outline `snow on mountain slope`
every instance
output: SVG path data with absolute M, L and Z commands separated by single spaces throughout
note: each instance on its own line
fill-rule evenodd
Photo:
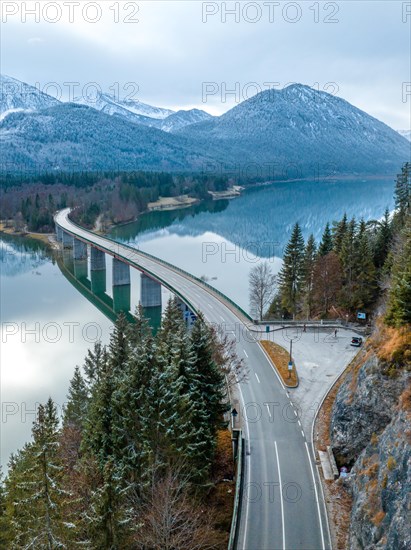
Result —
M 25 83 L 5 75 L 0 75 L 0 114 L 3 118 L 8 114 L 20 110 L 28 110 L 32 111 L 47 108 L 61 103 L 51 96 L 40 91 L 36 88 Z
M 176 133 L 183 135 L 210 155 L 223 150 L 233 163 L 247 164 L 252 163 L 262 166 L 276 166 L 276 174 L 291 177 L 290 172 L 296 177 L 315 177 L 334 174 L 359 173 L 377 174 L 382 173 L 395 173 L 399 166 L 410 158 L 410 144 L 391 128 L 342 99 L 325 92 L 320 92 L 302 84 L 294 84 L 282 90 L 270 90 L 264 91 L 241 103 L 221 116 L 183 128 Z
M 121 116 L 133 122 L 142 123 L 148 125 L 153 125 L 156 123 L 150 124 L 151 119 L 162 120 L 173 114 L 174 111 L 152 106 L 139 101 L 128 99 L 121 99 L 107 93 L 98 93 L 93 96 L 87 97 L 79 97 L 74 99 L 74 103 L 85 105 L 108 114 Z
M 174 132 L 186 126 L 214 118 L 209 114 L 203 110 L 195 109 L 189 110 L 180 110 L 170 115 L 165 119 L 161 123 L 158 127 L 164 131 L 169 132 Z
M 399 130 L 398 132 L 401 136 L 405 137 L 408 141 L 411 141 L 411 130 Z

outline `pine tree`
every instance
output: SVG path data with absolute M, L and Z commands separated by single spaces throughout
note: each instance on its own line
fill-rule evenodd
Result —
M 59 436 L 57 410 L 53 402 L 50 398 L 46 404 L 39 406 L 37 418 L 32 428 L 33 443 L 26 446 L 12 466 L 9 483 L 14 484 L 15 498 L 14 504 L 15 510 L 14 518 L 15 538 L 13 544 L 17 547 L 37 548 L 41 549 L 46 548 L 50 550 L 60 547 L 64 548 L 71 525 L 66 521 L 63 512 L 63 506 L 69 495 L 63 488 L 63 470 L 59 455 Z
M 68 398 L 67 404 L 64 410 L 63 423 L 63 428 L 68 427 L 74 428 L 81 431 L 86 417 L 89 399 L 89 394 L 86 383 L 81 374 L 79 367 L 76 365 L 74 375 L 70 383 L 68 394 L 67 398 Z
M 366 225 L 363 219 L 359 225 L 358 233 L 355 238 L 354 245 L 354 259 L 352 299 L 352 307 L 359 309 L 368 308 L 376 297 L 377 284 L 376 281 L 376 273 Z
M 129 332 L 129 324 L 124 313 L 120 313 L 117 319 L 112 333 L 110 337 L 109 350 L 109 358 L 114 374 L 118 374 L 121 373 L 128 358 L 129 346 L 128 336 Z
M 374 252 L 374 263 L 377 269 L 381 269 L 385 262 L 389 252 L 392 240 L 392 231 L 389 212 L 388 208 L 386 208 L 383 219 L 381 221 L 378 225 L 377 233 L 375 241 Z
M 103 366 L 105 354 L 105 349 L 99 341 L 94 344 L 93 352 L 89 349 L 86 356 L 84 366 L 84 371 L 87 383 L 89 389 L 90 391 L 94 384 L 99 378 L 99 374 Z
M 313 301 L 313 291 L 314 275 L 315 263 L 317 255 L 315 239 L 312 233 L 308 238 L 304 253 L 304 281 L 303 285 L 304 301 L 304 312 L 308 319 L 312 316 Z
M 341 250 L 339 257 L 341 262 L 343 274 L 343 288 L 341 294 L 341 305 L 349 309 L 353 309 L 353 299 L 352 295 L 353 289 L 353 282 L 355 270 L 355 241 L 357 224 L 356 223 L 355 218 L 352 218 L 348 225 L 348 226 L 342 241 Z
M 7 507 L 6 491 L 4 483 L 4 477 L 0 467 L 0 548 L 9 548 L 11 544 L 12 539 L 11 526 L 7 516 L 7 512 L 6 505 Z
M 127 485 L 129 490 L 138 491 L 142 481 L 143 471 L 148 466 L 143 455 L 143 443 L 141 434 L 143 428 L 142 413 L 145 403 L 147 390 L 152 376 L 156 369 L 155 343 L 148 322 L 144 317 L 142 307 L 136 311 L 136 322 L 129 325 L 128 333 L 130 342 L 129 356 L 113 395 L 113 410 L 117 416 L 117 420 L 114 424 L 118 444 L 116 448 L 116 460 L 122 469 L 122 477 Z
M 325 256 L 330 253 L 333 248 L 333 241 L 332 237 L 329 223 L 327 222 L 322 238 L 321 242 L 319 246 L 318 251 L 319 256 Z
M 282 305 L 286 310 L 294 315 L 297 313 L 299 304 L 304 277 L 304 241 L 300 227 L 297 222 L 294 226 L 290 240 L 286 247 L 283 259 L 283 265 L 278 275 L 280 292 Z
M 94 385 L 85 425 L 81 449 L 84 456 L 84 463 L 89 470 L 88 475 L 92 480 L 98 480 L 91 489 L 91 500 L 90 505 L 82 519 L 90 525 L 90 536 L 94 546 L 100 548 L 108 550 L 120 548 L 122 539 L 125 534 L 127 521 L 122 498 L 123 479 L 121 477 L 121 465 L 116 464 L 115 457 L 117 447 L 119 443 L 116 439 L 117 431 L 115 424 L 118 419 L 115 413 L 113 395 L 118 381 L 116 377 L 119 373 L 112 358 L 117 358 L 121 355 L 115 347 L 116 340 L 122 346 L 122 337 L 111 338 L 111 345 L 110 354 L 103 359 L 98 381 Z
M 343 218 L 338 222 L 334 222 L 333 225 L 332 234 L 333 250 L 340 256 L 342 248 L 343 241 L 348 228 L 348 218 L 345 212 Z
M 209 421 L 214 431 L 221 426 L 222 419 L 224 414 L 228 409 L 226 391 L 226 385 L 224 375 L 214 359 L 214 336 L 211 328 L 207 326 L 202 315 L 200 313 L 193 327 L 191 334 L 191 341 L 194 354 L 194 361 L 193 368 L 198 375 L 199 379 L 199 385 L 202 397 L 205 403 Z
M 411 324 L 411 223 L 411 216 L 408 215 L 403 229 L 399 237 L 398 248 L 394 255 L 394 260 L 392 270 L 392 275 L 391 286 L 388 298 L 388 305 L 385 320 L 388 325 L 396 327 L 400 327 Z
M 396 208 L 399 212 L 399 214 L 402 218 L 407 210 L 411 207 L 411 163 L 407 162 L 402 166 L 401 173 L 397 175 L 396 183 L 395 188 L 395 204 Z

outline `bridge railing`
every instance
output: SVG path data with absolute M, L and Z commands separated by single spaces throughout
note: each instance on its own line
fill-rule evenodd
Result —
M 144 256 L 178 272 L 202 285 L 222 298 L 243 315 L 248 321 L 254 322 L 251 316 L 242 308 L 235 303 L 232 299 L 202 279 L 177 266 L 167 261 L 157 257 L 149 253 L 136 248 L 128 244 L 121 243 L 111 238 L 104 235 L 103 238 L 117 245 L 124 246 L 134 253 L 136 252 Z M 86 231 L 93 235 L 93 232 L 84 228 L 70 218 L 71 223 L 83 231 Z

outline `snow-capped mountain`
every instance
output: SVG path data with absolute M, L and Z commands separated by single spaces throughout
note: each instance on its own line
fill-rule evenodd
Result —
M 73 102 L 88 106 L 103 112 L 107 114 L 121 116 L 133 122 L 144 123 L 148 125 L 151 119 L 162 120 L 174 113 L 174 111 L 149 105 L 139 101 L 128 99 L 121 99 L 107 93 L 100 93 L 86 98 L 82 97 L 75 98 Z
M 39 111 L 12 113 L 0 122 L 0 148 L 2 155 L 2 162 L 7 166 L 23 166 L 28 170 L 38 171 L 61 170 L 79 171 L 112 170 L 159 170 L 166 171 L 201 170 L 205 163 L 211 160 L 200 151 L 196 151 L 186 139 L 140 124 L 131 123 L 121 117 L 113 116 L 85 106 L 72 103 L 61 103 L 53 107 Z
M 267 90 L 243 102 L 219 117 L 212 117 L 203 111 L 195 109 L 175 112 L 129 100 L 118 101 L 108 94 L 99 94 L 94 102 L 63 103 L 19 81 L 2 76 L 1 113 L 9 113 L 0 120 L 0 144 L 3 162 L 18 170 L 21 165 L 63 170 L 145 169 L 150 170 L 203 170 L 206 165 L 236 167 L 244 166 L 244 174 L 248 173 L 248 166 L 254 167 L 253 173 L 263 172 L 268 167 L 267 177 L 284 178 L 304 177 L 313 179 L 335 174 L 395 174 L 403 162 L 410 159 L 410 142 L 395 131 L 342 99 L 303 85 L 292 85 L 281 91 Z
M 161 123 L 158 127 L 163 131 L 172 133 L 177 131 L 189 125 L 197 123 L 212 119 L 213 117 L 205 111 L 197 109 L 192 109 L 190 110 L 180 110 L 170 115 L 165 119 Z
M 281 90 L 270 90 L 264 91 L 243 102 L 218 118 L 185 127 L 176 134 L 189 138 L 193 145 L 201 148 L 210 155 L 224 151 L 229 157 L 232 164 L 246 165 L 252 163 L 258 167 L 275 166 L 275 173 L 287 177 L 312 177 L 339 174 L 367 173 L 371 174 L 394 173 L 402 163 L 410 158 L 410 144 L 391 128 L 342 99 L 325 92 L 319 92 L 305 85 L 295 84 Z
M 31 111 L 50 107 L 61 102 L 49 95 L 42 92 L 36 88 L 25 83 L 5 75 L 0 75 L 0 120 L 10 113 L 23 110 L 29 110 Z
M 152 106 L 141 102 L 129 100 L 120 100 L 109 94 L 102 93 L 89 98 L 80 97 L 73 99 L 75 103 L 85 105 L 110 115 L 115 116 L 119 116 L 131 122 L 142 124 L 160 129 L 166 132 L 174 132 L 190 124 L 210 119 L 211 115 L 202 110 L 192 109 L 186 111 L 182 110 L 175 112 L 171 110 Z
M 405 137 L 408 141 L 411 141 L 411 130 L 399 130 L 398 132 L 401 136 Z

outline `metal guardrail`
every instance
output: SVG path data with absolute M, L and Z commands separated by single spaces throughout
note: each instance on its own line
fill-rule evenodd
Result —
M 230 536 L 228 546 L 228 550 L 234 550 L 238 533 L 239 522 L 238 522 L 242 489 L 243 467 L 243 447 L 242 430 L 235 430 L 237 433 L 237 442 L 238 440 L 236 458 L 237 458 L 236 477 L 235 495 L 234 500 L 234 504 L 231 527 L 230 532 Z
M 100 236 L 119 246 L 123 246 L 133 252 L 137 252 L 148 258 L 153 260 L 184 275 L 185 276 L 194 280 L 213 292 L 215 293 L 226 301 L 248 319 L 249 321 L 254 322 L 250 315 L 246 312 L 231 299 L 220 291 L 200 278 L 190 273 L 183 269 L 153 255 L 131 246 L 132 245 L 121 243 L 107 236 Z M 70 218 L 70 222 L 77 227 L 82 230 L 93 234 L 93 232 L 84 228 Z M 183 297 L 177 292 L 181 298 Z M 189 304 L 191 308 L 191 304 Z

